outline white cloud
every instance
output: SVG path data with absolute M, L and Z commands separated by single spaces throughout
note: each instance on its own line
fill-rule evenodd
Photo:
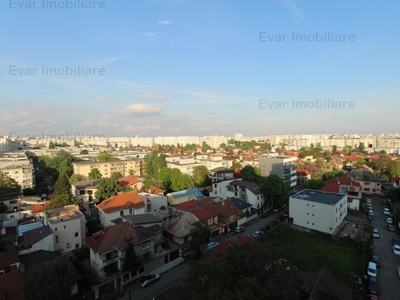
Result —
M 160 20 L 162 21 L 158 21 L 157 24 L 158 25 L 169 25 L 172 23 L 170 21 L 166 20 Z
M 169 99 L 168 98 L 167 96 L 163 96 L 151 93 L 151 92 L 146 91 L 145 93 L 138 95 L 138 97 L 150 99 L 165 100 Z
M 128 105 L 121 113 L 125 115 L 152 115 L 159 114 L 162 112 L 161 108 L 157 107 L 153 105 L 141 103 L 134 103 L 129 105 Z
M 157 36 L 156 35 L 156 34 L 152 32 L 148 32 L 144 35 L 147 37 Z
M 126 132 L 135 131 L 142 131 L 155 130 L 159 130 L 160 126 L 158 125 L 152 124 L 154 125 L 143 125 L 135 126 L 129 125 L 125 126 L 122 130 Z
M 203 127 L 199 128 L 199 131 L 211 131 L 212 129 L 212 127 L 210 126 L 208 127 Z

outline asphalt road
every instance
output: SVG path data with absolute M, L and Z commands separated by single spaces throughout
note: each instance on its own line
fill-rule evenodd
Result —
M 399 279 L 397 271 L 397 267 L 400 266 L 400 256 L 394 256 L 392 248 L 392 239 L 394 236 L 398 236 L 398 229 L 394 232 L 389 232 L 387 228 L 386 218 L 383 214 L 383 205 L 381 205 L 381 200 L 386 198 L 374 197 L 367 197 L 372 199 L 372 203 L 374 214 L 374 218 L 373 223 L 375 228 L 379 229 L 380 233 L 380 239 L 374 239 L 373 254 L 379 256 L 381 266 L 378 270 L 379 294 L 379 298 L 382 300 L 387 300 L 400 299 L 400 288 Z

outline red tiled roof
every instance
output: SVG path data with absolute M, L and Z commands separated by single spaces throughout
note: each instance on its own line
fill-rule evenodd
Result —
M 335 183 L 337 184 L 338 183 L 341 185 L 351 185 L 359 187 L 361 187 L 361 186 L 358 182 L 354 181 L 351 177 L 340 176 L 342 177 L 337 177 L 329 179 L 325 181 L 326 184 Z
M 119 250 L 124 250 L 130 240 L 134 245 L 139 244 L 139 239 L 133 226 L 128 222 L 123 222 L 112 226 L 104 228 L 103 230 L 85 239 L 86 244 L 96 253 L 107 253 L 113 251 L 115 248 Z
M 219 216 L 224 217 L 228 217 L 236 214 L 240 211 L 234 204 L 230 199 L 227 199 L 204 208 L 206 209 L 217 213 Z
M 8 273 L 5 274 L 0 277 L 0 291 L 2 291 L 6 293 L 7 300 L 23 300 L 25 299 L 24 292 L 24 288 L 23 277 L 20 271 L 19 270 L 15 270 L 15 271 Z
M 184 202 L 178 204 L 174 206 L 174 208 L 185 211 L 191 211 L 193 208 L 198 207 L 199 207 L 199 202 L 197 201 L 192 200 Z
M 144 191 L 151 194 L 153 194 L 164 195 L 165 191 L 166 190 L 163 190 L 154 186 L 152 186 L 148 189 Z
M 117 211 L 124 209 L 130 208 L 134 208 L 136 209 L 144 207 L 145 205 L 141 196 L 136 192 L 127 192 L 129 193 L 125 193 L 114 196 L 103 201 L 96 207 L 106 213 Z
M 33 213 L 37 213 L 42 212 L 44 211 L 46 206 L 50 203 L 50 201 L 46 201 L 46 202 L 39 204 L 38 204 L 31 206 L 31 209 Z
M 300 168 L 297 168 L 297 175 L 302 176 L 306 176 L 311 175 L 311 171 L 310 173 L 308 170 Z
M 197 207 L 192 210 L 192 214 L 196 216 L 199 220 L 204 221 L 214 217 L 218 215 L 216 212 L 208 210 L 203 208 Z
M 339 193 L 339 187 L 340 187 L 337 183 L 333 182 L 320 189 L 322 191 L 335 193 Z
M 142 181 L 138 180 L 140 179 L 134 177 L 130 175 L 123 177 L 119 179 L 118 180 L 118 184 L 123 187 L 127 186 L 131 186 L 136 184 Z

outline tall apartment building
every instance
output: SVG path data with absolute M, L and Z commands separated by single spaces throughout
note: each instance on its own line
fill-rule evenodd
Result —
M 276 175 L 285 181 L 291 188 L 297 185 L 297 172 L 296 157 L 286 156 L 281 156 L 274 153 L 267 156 L 260 157 L 259 164 L 262 176 Z
M 120 172 L 124 176 L 130 175 L 137 176 L 143 176 L 144 170 L 144 160 L 139 158 L 132 160 L 122 160 L 102 162 L 85 161 L 75 162 L 72 164 L 74 172 L 74 174 L 79 174 L 86 178 L 92 169 L 96 168 L 99 170 L 103 177 L 109 177 L 114 172 Z
M 0 161 L 0 172 L 4 173 L 18 182 L 22 189 L 31 188 L 35 188 L 35 171 L 34 166 L 30 160 L 26 159 L 22 160 L 17 160 L 13 161 L 13 160 Z

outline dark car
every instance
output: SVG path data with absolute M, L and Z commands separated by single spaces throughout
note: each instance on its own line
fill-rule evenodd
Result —
M 265 232 L 269 229 L 270 226 L 268 225 L 263 225 L 260 229 L 260 231 Z
M 382 199 L 381 202 L 382 205 L 387 205 L 387 200 L 386 199 Z
M 160 275 L 158 274 L 151 274 L 144 276 L 140 281 L 139 285 L 144 288 L 145 287 L 159 280 L 160 279 Z
M 400 241 L 399 237 L 393 237 L 392 244 L 393 246 L 396 245 L 400 246 Z
M 370 277 L 369 282 L 369 290 L 371 294 L 375 295 L 379 294 L 379 285 L 378 280 L 374 277 Z
M 370 261 L 374 262 L 376 265 L 378 269 L 380 266 L 380 260 L 378 256 L 374 255 L 372 256 Z
M 283 215 L 279 215 L 276 219 L 277 222 L 281 222 L 285 219 Z
M 272 227 L 278 224 L 277 223 L 276 221 L 272 221 L 269 223 L 269 227 Z

